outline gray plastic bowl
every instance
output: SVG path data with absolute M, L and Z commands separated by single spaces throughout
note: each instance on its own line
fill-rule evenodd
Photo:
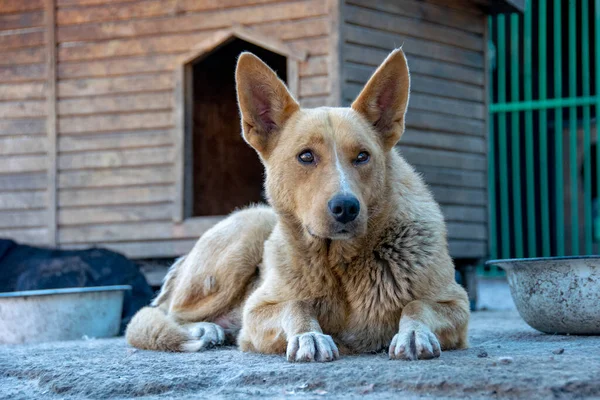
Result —
M 521 317 L 532 327 L 545 333 L 595 335 L 600 334 L 600 256 L 583 256 L 579 257 L 562 257 L 496 260 L 487 261 L 487 265 L 497 265 L 506 271 L 512 296 Z
M 13 344 L 81 339 L 85 336 L 92 338 L 108 337 L 115 336 L 119 331 L 125 290 L 131 290 L 131 286 L 124 285 L 120 286 L 111 286 L 76 288 L 42 290 L 0 293 L 0 344 Z

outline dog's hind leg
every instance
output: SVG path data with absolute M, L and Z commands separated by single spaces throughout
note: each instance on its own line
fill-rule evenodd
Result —
M 196 351 L 211 345 L 221 344 L 225 341 L 234 341 L 241 326 L 241 309 L 246 298 L 257 285 L 259 277 L 258 269 L 262 259 L 264 244 L 276 224 L 276 216 L 269 207 L 254 207 L 234 213 L 207 231 L 198 241 L 190 253 L 175 263 L 167 275 L 161 292 L 152 305 L 163 313 L 162 317 L 155 313 L 145 312 L 140 314 L 154 317 L 145 321 L 135 316 L 127 331 L 128 342 L 137 347 L 161 350 L 159 335 L 168 331 L 176 344 L 171 343 L 163 350 L 180 351 Z M 158 320 L 165 322 L 155 329 L 151 329 L 147 324 Z M 143 344 L 149 341 L 156 344 L 148 347 Z

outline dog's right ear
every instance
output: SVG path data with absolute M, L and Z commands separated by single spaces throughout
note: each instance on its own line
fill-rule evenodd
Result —
M 252 53 L 244 52 L 239 57 L 236 70 L 236 79 L 237 97 L 241 115 L 242 127 L 242 133 L 245 140 L 265 158 L 270 153 L 274 140 L 290 117 L 299 110 L 299 106 L 287 89 L 285 85 L 277 76 L 273 70 Z

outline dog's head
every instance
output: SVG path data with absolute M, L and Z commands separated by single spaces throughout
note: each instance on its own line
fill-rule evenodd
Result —
M 385 184 L 390 152 L 404 131 L 404 117 L 408 102 L 410 81 L 408 68 L 403 50 L 394 50 L 373 75 L 350 108 L 331 108 L 301 109 L 284 84 L 266 64 L 250 53 L 243 53 L 239 58 L 236 72 L 237 92 L 244 138 L 259 154 L 266 168 L 266 192 L 272 206 L 279 212 L 294 217 L 311 236 L 333 239 L 347 239 L 360 236 L 366 232 L 369 213 L 378 207 Z

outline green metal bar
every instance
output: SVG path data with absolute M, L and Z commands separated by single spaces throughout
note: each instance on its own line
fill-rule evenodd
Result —
M 600 40 L 600 0 L 595 0 L 594 5 L 595 10 L 594 15 L 595 37 L 595 77 L 595 95 L 597 100 L 596 107 L 596 121 L 598 121 L 600 114 Z M 596 199 L 600 199 L 600 130 L 598 126 L 596 128 Z
M 596 96 L 588 96 L 586 97 L 575 97 L 559 98 L 531 101 L 500 103 L 492 104 L 489 110 L 493 113 L 532 110 L 542 110 L 556 108 L 572 107 L 595 105 L 596 101 Z
M 499 207 L 500 211 L 501 253 L 503 258 L 510 258 L 510 252 L 509 198 L 508 193 L 509 189 L 508 180 L 507 138 L 506 113 L 500 113 L 498 116 L 498 132 L 499 162 L 500 202 Z M 498 44 L 497 49 L 498 83 L 498 101 L 502 103 L 506 101 L 506 45 L 505 28 L 506 24 L 504 15 L 497 16 L 497 40 Z
M 592 254 L 592 222 L 592 210 L 591 175 L 591 140 L 590 136 L 591 114 L 590 106 L 583 106 L 583 149 L 584 201 L 584 248 L 585 254 Z M 581 17 L 582 16 L 581 26 L 582 40 L 582 68 L 583 96 L 590 96 L 590 91 L 589 82 L 590 82 L 589 25 L 588 15 L 589 11 L 588 1 L 584 0 L 582 3 Z
M 529 257 L 537 257 L 537 229 L 536 220 L 535 185 L 534 151 L 533 128 L 533 114 L 532 109 L 526 109 L 525 114 L 525 137 L 526 189 L 527 221 L 528 253 Z M 528 2 L 524 15 L 524 97 L 525 103 L 531 103 L 533 97 L 532 78 L 532 11 L 531 2 Z
M 565 253 L 564 203 L 563 166 L 564 161 L 563 146 L 563 104 L 557 104 L 555 110 L 555 174 L 556 220 L 556 256 L 563 256 Z M 562 0 L 554 0 L 554 86 L 555 90 L 554 97 L 561 100 L 562 92 L 562 46 L 561 42 L 562 38 L 561 3 Z M 582 101 L 582 99 L 573 98 L 568 100 L 577 101 Z
M 520 152 L 520 127 L 519 123 L 520 115 L 519 111 L 513 111 L 511 115 L 511 154 L 513 201 L 513 226 L 515 249 L 515 257 L 519 258 L 523 258 L 523 230 L 522 226 L 521 181 Z M 511 99 L 514 103 L 519 101 L 519 71 L 520 67 L 519 60 L 519 15 L 515 13 L 510 16 L 510 27 L 511 47 L 510 51 L 511 61 Z
M 548 170 L 547 121 L 547 113 L 545 109 L 539 110 L 539 143 L 540 165 L 540 186 L 541 218 L 542 246 L 542 256 L 549 256 L 551 251 L 550 244 L 550 224 L 548 178 Z M 546 0 L 539 0 L 539 22 L 538 26 L 539 42 L 539 100 L 546 100 L 547 95 L 546 84 L 547 86 L 546 75 L 547 44 L 546 38 L 546 15 L 547 13 Z
M 490 257 L 493 259 L 497 258 L 496 215 L 496 183 L 495 160 L 495 146 L 494 123 L 495 115 L 490 113 L 489 118 L 488 156 L 488 208 L 489 220 L 489 247 Z M 488 71 L 489 75 L 488 78 L 489 104 L 493 104 L 493 74 L 491 66 Z M 488 41 L 491 40 L 493 29 L 493 19 L 490 15 L 487 20 L 488 24 L 487 28 L 488 36 Z
M 569 161 L 571 200 L 571 253 L 575 255 L 579 254 L 579 227 L 578 204 L 578 187 L 577 183 L 578 177 L 577 164 L 577 110 L 575 106 L 569 107 L 569 135 L 570 143 L 569 148 L 570 152 Z M 576 97 L 577 81 L 577 63 L 576 20 L 576 0 L 569 0 L 568 25 L 569 55 L 569 97 Z

